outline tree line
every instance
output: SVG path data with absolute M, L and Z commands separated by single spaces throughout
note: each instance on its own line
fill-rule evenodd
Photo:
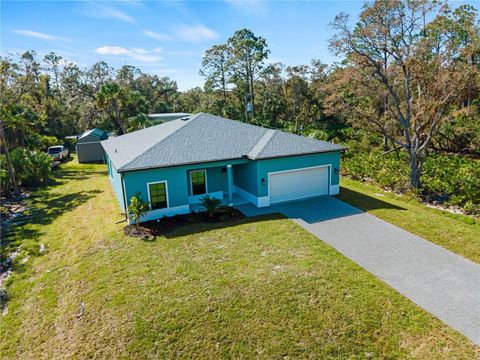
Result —
M 259 125 L 282 129 L 325 140 L 352 143 L 355 148 L 377 146 L 387 151 L 405 151 L 408 155 L 411 188 L 419 188 L 424 163 L 429 151 L 440 151 L 479 154 L 480 147 L 480 29 L 477 10 L 468 4 L 451 10 L 447 3 L 419 0 L 400 2 L 391 0 L 366 3 L 354 27 L 349 27 L 348 14 L 339 14 L 331 23 L 336 35 L 330 40 L 329 49 L 342 60 L 329 66 L 314 58 L 309 64 L 292 66 L 267 62 L 270 52 L 267 40 L 248 29 L 237 30 L 225 43 L 216 45 L 205 51 L 199 73 L 206 79 L 203 87 L 180 92 L 174 79 L 144 73 L 138 68 L 128 65 L 115 69 L 101 61 L 85 69 L 67 61 L 52 52 L 40 59 L 34 51 L 0 58 L 1 134 L 2 153 L 18 148 L 42 150 L 69 135 L 77 134 L 95 126 L 121 134 L 151 125 L 148 113 L 203 111 Z
M 315 59 L 310 65 L 285 67 L 281 64 L 264 64 L 269 54 L 266 40 L 245 29 L 237 31 L 226 43 L 214 46 L 205 53 L 201 72 L 206 78 L 206 92 L 216 92 L 218 96 L 203 106 L 229 115 L 240 116 L 239 108 L 244 110 L 246 121 L 250 110 L 253 121 L 275 126 L 277 122 L 286 123 L 296 131 L 305 126 L 327 126 L 329 121 L 339 126 L 343 120 L 352 126 L 381 135 L 387 149 L 389 142 L 394 149 L 404 149 L 409 155 L 411 188 L 419 188 L 422 169 L 429 150 L 433 148 L 458 151 L 478 151 L 480 110 L 480 32 L 476 9 L 467 5 L 451 10 L 446 2 L 416 1 L 392 1 L 379 1 L 365 5 L 356 25 L 351 29 L 348 14 L 339 14 L 331 24 L 336 33 L 330 42 L 330 51 L 344 59 L 341 63 L 328 67 Z M 228 85 L 232 89 L 229 97 Z

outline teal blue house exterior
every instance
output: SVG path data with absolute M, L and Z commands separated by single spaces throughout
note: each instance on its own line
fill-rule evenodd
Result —
M 130 199 L 136 195 L 148 202 L 151 210 L 140 220 L 145 221 L 201 210 L 199 203 L 205 195 L 220 199 L 228 206 L 249 202 L 258 207 L 264 207 L 272 204 L 318 196 L 335 195 L 339 193 L 340 154 L 345 148 L 338 145 L 252 125 L 207 114 L 201 113 L 114 138 L 102 142 L 110 180 L 122 212 L 126 212 Z

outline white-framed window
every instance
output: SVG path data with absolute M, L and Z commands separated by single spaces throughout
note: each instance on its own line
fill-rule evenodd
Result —
M 198 195 L 202 195 L 207 193 L 208 192 L 207 187 L 207 173 L 205 169 L 201 170 L 196 170 L 190 171 L 191 195 L 192 194 L 193 196 Z
M 167 208 L 169 207 L 168 200 L 168 188 L 167 181 L 162 181 L 158 182 L 147 183 L 148 192 L 148 196 L 151 210 Z

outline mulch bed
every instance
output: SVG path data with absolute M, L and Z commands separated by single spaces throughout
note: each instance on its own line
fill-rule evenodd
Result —
M 132 237 L 136 237 L 144 239 L 153 239 L 159 236 L 163 236 L 173 231 L 186 225 L 200 223 L 218 223 L 234 219 L 244 218 L 245 216 L 239 211 L 233 208 L 222 208 L 217 212 L 213 218 L 210 218 L 206 212 L 199 212 L 162 218 L 158 220 L 154 220 L 141 223 L 138 230 L 134 225 L 127 225 L 124 229 L 125 235 Z

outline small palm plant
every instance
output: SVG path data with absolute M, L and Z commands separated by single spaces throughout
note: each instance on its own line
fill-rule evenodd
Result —
M 139 197 L 140 193 L 137 192 L 134 196 L 132 196 L 130 200 L 130 204 L 128 207 L 128 211 L 130 216 L 134 219 L 137 230 L 139 230 L 139 221 L 142 216 L 149 210 L 149 206 L 147 202 L 146 202 L 141 198 Z
M 215 214 L 218 210 L 221 204 L 221 200 L 216 198 L 210 197 L 209 195 L 205 195 L 201 200 L 201 205 L 206 211 L 209 217 L 209 218 L 213 218 Z

